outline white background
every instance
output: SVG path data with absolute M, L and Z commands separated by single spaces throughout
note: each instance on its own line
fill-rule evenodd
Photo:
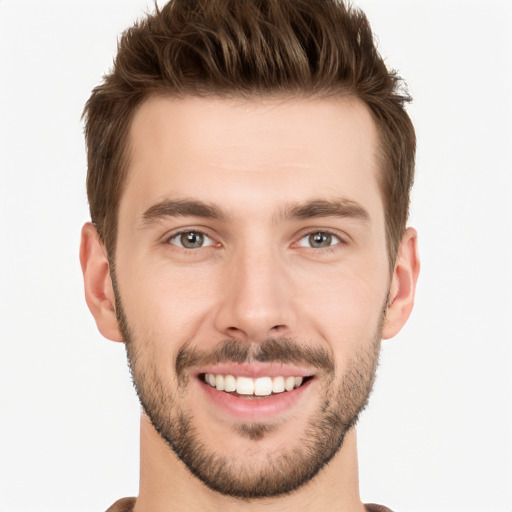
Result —
M 366 10 L 388 62 L 406 78 L 415 101 L 410 110 L 419 138 L 417 177 L 410 223 L 419 230 L 422 264 L 416 308 L 406 328 L 395 339 L 385 342 L 376 390 L 359 426 L 361 493 L 364 501 L 380 502 L 402 512 L 512 512 L 512 363 L 510 318 L 512 314 L 512 74 L 512 1 L 404 1 L 362 0 L 356 3 Z M 0 508 L 1 512 L 101 512 L 117 498 L 138 493 L 138 404 L 130 383 L 123 346 L 101 339 L 84 302 L 78 258 L 79 230 L 88 215 L 85 187 L 85 154 L 80 117 L 86 98 L 112 62 L 118 34 L 146 9 L 146 0 L 70 1 L 0 0 Z

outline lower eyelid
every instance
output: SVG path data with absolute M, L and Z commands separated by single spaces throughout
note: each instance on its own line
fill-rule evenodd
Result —
M 213 246 L 217 243 L 206 233 L 200 230 L 194 229 L 190 229 L 188 230 L 183 230 L 179 232 L 173 233 L 172 235 L 165 238 L 165 243 L 176 246 L 181 249 L 190 250 L 195 250 L 190 248 L 184 247 L 181 243 L 179 244 L 173 241 L 179 240 L 183 234 L 194 233 L 201 234 L 204 238 L 204 244 L 202 247 L 196 248 L 196 250 L 201 248 Z
M 164 238 L 164 243 L 176 246 L 181 249 L 190 250 L 194 250 L 172 241 L 177 240 L 184 234 L 189 233 L 197 233 L 203 235 L 205 244 L 201 247 L 195 249 L 197 249 L 219 245 L 213 238 L 203 231 L 196 229 L 189 229 L 173 233 L 173 234 Z M 326 230 L 316 230 L 305 234 L 299 239 L 297 245 L 304 247 L 314 248 L 307 245 L 306 241 L 303 245 L 301 242 L 313 234 L 320 233 L 329 234 L 332 238 L 334 243 L 323 248 L 324 249 L 332 248 L 337 245 L 346 243 L 346 241 L 339 235 Z
M 317 230 L 304 234 L 299 240 L 298 245 L 302 247 L 306 247 L 313 248 L 307 245 L 307 239 L 312 235 L 319 233 L 330 235 L 332 238 L 334 243 L 330 245 L 323 248 L 324 249 L 331 248 L 339 244 L 345 243 L 343 239 L 339 235 L 326 230 Z M 304 244 L 300 243 L 304 240 L 306 241 Z

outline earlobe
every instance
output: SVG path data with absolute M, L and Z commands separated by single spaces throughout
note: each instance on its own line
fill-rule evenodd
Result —
M 83 226 L 81 235 L 80 258 L 84 281 L 84 287 L 86 302 L 95 320 L 100 333 L 105 337 L 113 341 L 123 341 L 118 325 L 115 310 L 115 300 L 110 273 L 110 267 L 106 253 L 95 226 L 91 223 L 87 223 Z
M 384 340 L 393 337 L 402 329 L 410 315 L 414 305 L 415 291 L 417 279 L 419 274 L 420 266 L 417 244 L 417 232 L 412 228 L 407 228 L 400 244 L 391 283 L 384 326 L 382 336 Z

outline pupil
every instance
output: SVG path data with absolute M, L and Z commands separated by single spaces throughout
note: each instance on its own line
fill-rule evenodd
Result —
M 321 232 L 310 235 L 310 240 L 311 246 L 316 247 L 325 247 L 330 245 L 331 241 L 331 235 L 330 235 L 326 233 L 319 233 Z
M 202 246 L 203 242 L 203 235 L 199 233 L 191 232 L 181 236 L 181 242 L 184 247 L 189 248 L 198 248 Z

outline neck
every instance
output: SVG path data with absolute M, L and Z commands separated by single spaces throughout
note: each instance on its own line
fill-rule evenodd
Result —
M 140 490 L 135 507 L 134 512 L 152 511 L 157 512 L 171 510 L 175 512 L 205 512 L 221 510 L 228 512 L 252 512 L 264 508 L 269 512 L 303 512 L 326 511 L 363 512 L 365 509 L 359 498 L 356 433 L 354 428 L 348 432 L 340 450 L 327 466 L 312 480 L 292 493 L 278 497 L 253 500 L 243 500 L 223 495 L 209 489 L 187 469 L 156 431 L 144 413 L 141 419 L 141 457 Z

